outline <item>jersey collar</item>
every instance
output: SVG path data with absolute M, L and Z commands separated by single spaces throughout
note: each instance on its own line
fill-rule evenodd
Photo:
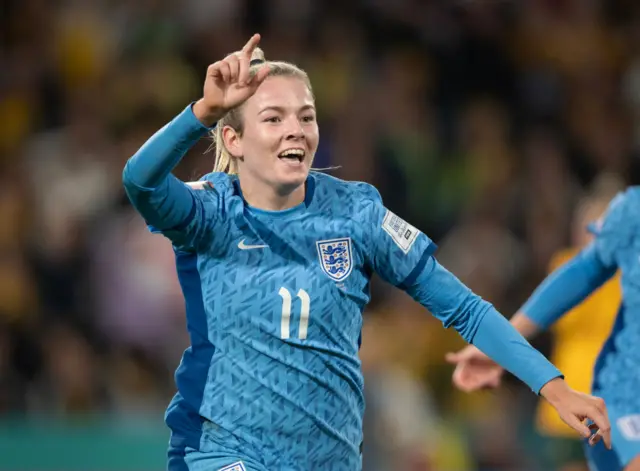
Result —
M 305 183 L 305 196 L 303 204 L 281 211 L 269 211 L 251 207 L 244 200 L 238 176 L 233 174 L 232 178 L 232 182 L 234 190 L 234 194 L 242 198 L 246 206 L 253 212 L 261 214 L 276 215 L 287 215 L 293 212 L 298 212 L 301 208 L 308 209 L 313 201 L 316 184 L 315 176 L 310 171 Z

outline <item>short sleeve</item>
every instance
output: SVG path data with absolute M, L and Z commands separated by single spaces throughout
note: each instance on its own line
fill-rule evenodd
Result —
M 636 216 L 631 211 L 631 199 L 629 191 L 618 194 L 611 202 L 602 218 L 589 226 L 589 230 L 595 235 L 594 247 L 597 255 L 601 262 L 607 267 L 611 267 L 617 264 L 615 256 L 618 250 L 627 246 L 632 240 L 634 236 Z
M 395 214 L 385 207 L 377 190 L 368 184 L 365 190 L 364 209 L 361 217 L 366 218 L 363 222 L 363 227 L 368 229 L 365 235 L 369 242 L 370 253 L 368 255 L 371 268 L 386 281 L 395 286 L 410 285 L 418 276 L 426 264 L 428 259 L 435 251 L 437 247 L 425 234 Z

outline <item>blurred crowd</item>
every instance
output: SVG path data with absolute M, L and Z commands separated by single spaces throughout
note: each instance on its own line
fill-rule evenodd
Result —
M 174 389 L 172 374 L 187 343 L 183 301 L 176 278 L 171 247 L 165 239 L 151 235 L 125 199 L 120 179 L 124 163 L 151 134 L 199 96 L 206 66 L 241 46 L 251 32 L 261 32 L 266 58 L 292 61 L 309 71 L 316 97 L 322 139 L 315 167 L 336 166 L 333 175 L 376 184 L 389 208 L 421 229 L 439 244 L 438 259 L 467 284 L 510 317 L 545 274 L 550 261 L 557 252 L 575 244 L 584 228 L 583 202 L 597 200 L 604 204 L 624 186 L 640 182 L 640 2 L 625 0 L 0 0 L 0 259 L 0 416 L 64 418 L 103 413 L 113 417 L 160 416 Z M 368 401 L 365 436 L 365 471 L 418 470 L 555 470 L 540 451 L 545 446 L 531 425 L 537 398 L 514 380 L 497 392 L 469 396 L 453 391 L 444 352 L 461 347 L 463 342 L 400 292 L 376 282 L 373 286 L 373 302 L 365 318 L 362 357 Z M 175 174 L 188 181 L 212 169 L 213 158 L 204 139 L 181 163 Z M 550 353 L 545 337 L 535 344 Z

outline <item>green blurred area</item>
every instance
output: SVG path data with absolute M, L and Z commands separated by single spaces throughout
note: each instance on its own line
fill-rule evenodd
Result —
M 17 471 L 143 471 L 163 470 L 167 464 L 165 452 L 169 434 L 163 423 L 156 421 L 140 421 L 130 424 L 102 419 L 84 420 L 80 422 L 60 421 L 41 421 L 7 420 L 0 422 L 0 470 Z

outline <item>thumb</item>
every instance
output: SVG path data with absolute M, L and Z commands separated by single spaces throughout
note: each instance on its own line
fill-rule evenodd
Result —
M 577 432 L 581 434 L 584 438 L 588 438 L 591 436 L 591 432 L 588 426 L 578 419 L 575 415 L 572 414 L 564 421 Z

